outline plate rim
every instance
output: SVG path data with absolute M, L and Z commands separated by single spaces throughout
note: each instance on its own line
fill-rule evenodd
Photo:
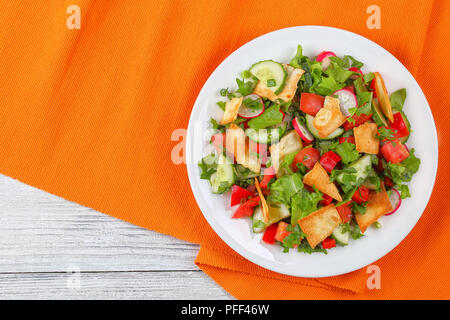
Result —
M 271 262 L 257 255 L 250 250 L 248 250 L 224 231 L 222 227 L 211 215 L 205 214 L 206 209 L 201 202 L 197 194 L 198 190 L 194 187 L 193 180 L 199 178 L 193 176 L 194 174 L 192 167 L 197 164 L 186 164 L 190 186 L 197 204 L 205 218 L 215 233 L 234 251 L 244 258 L 259 266 L 271 271 L 281 274 L 297 277 L 319 278 L 328 277 L 346 274 L 363 268 L 377 261 L 389 253 L 395 248 L 408 236 L 422 216 L 428 205 L 435 183 L 438 166 L 439 148 L 436 125 L 434 119 L 431 109 L 424 93 L 414 77 L 404 65 L 390 52 L 375 42 L 365 37 L 350 31 L 334 27 L 315 25 L 303 25 L 284 28 L 272 31 L 259 36 L 247 42 L 235 50 L 220 62 L 205 82 L 198 94 L 190 114 L 188 126 L 186 134 L 185 160 L 189 162 L 192 158 L 192 140 L 191 133 L 192 123 L 194 122 L 193 115 L 200 106 L 199 100 L 204 94 L 205 88 L 220 67 L 231 57 L 235 55 L 248 46 L 262 38 L 272 36 L 276 33 L 281 33 L 299 29 L 309 29 L 313 31 L 315 29 L 327 29 L 334 32 L 341 32 L 368 42 L 382 50 L 400 66 L 414 81 L 413 85 L 417 86 L 419 94 L 421 95 L 426 103 L 425 107 L 427 115 L 430 117 L 433 129 L 433 138 L 435 155 L 432 178 L 432 182 L 427 190 L 425 198 L 426 199 L 424 208 L 417 218 L 403 237 L 398 238 L 387 247 L 384 253 L 378 254 L 375 258 L 368 262 L 364 261 L 353 265 L 349 270 L 342 272 L 333 272 L 333 270 L 326 274 L 314 274 L 302 272 L 300 267 L 299 272 L 295 272 L 287 270 L 279 270 L 284 264 Z

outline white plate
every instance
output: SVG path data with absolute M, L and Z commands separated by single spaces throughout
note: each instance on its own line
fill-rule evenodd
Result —
M 306 277 L 323 277 L 343 274 L 359 269 L 376 261 L 396 247 L 409 233 L 422 215 L 433 189 L 438 161 L 438 147 L 436 130 L 432 114 L 424 94 L 411 74 L 393 55 L 375 43 L 359 35 L 335 28 L 314 26 L 301 26 L 274 31 L 253 40 L 239 48 L 222 62 L 212 74 L 203 87 L 196 101 L 190 118 L 186 141 L 186 156 L 188 173 L 192 190 L 199 206 L 205 217 L 217 234 L 234 250 L 247 259 L 260 266 L 287 275 Z M 416 148 L 416 154 L 421 160 L 421 166 L 410 184 L 411 198 L 404 200 L 400 209 L 395 214 L 382 218 L 383 227 L 379 230 L 371 227 L 366 231 L 366 236 L 356 241 L 351 241 L 347 247 L 338 247 L 328 251 L 328 255 L 317 253 L 309 255 L 292 250 L 286 255 L 280 247 L 267 245 L 261 241 L 262 234 L 255 234 L 251 232 L 248 219 L 231 219 L 232 210 L 229 206 L 229 196 L 215 195 L 211 193 L 208 181 L 199 179 L 198 161 L 204 156 L 209 136 L 199 136 L 195 134 L 208 127 L 210 116 L 220 120 L 222 112 L 216 105 L 216 101 L 222 101 L 219 90 L 227 87 L 236 88 L 235 78 L 257 61 L 269 59 L 288 63 L 295 54 L 298 43 L 303 46 L 304 55 L 313 56 L 324 50 L 331 50 L 339 56 L 351 55 L 364 63 L 363 72 L 378 71 L 382 74 L 389 92 L 402 88 L 407 88 L 407 97 L 404 110 L 409 118 L 413 131 L 407 144 L 409 148 Z

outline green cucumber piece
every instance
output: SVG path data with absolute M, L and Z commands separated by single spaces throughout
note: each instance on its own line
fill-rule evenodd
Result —
M 367 177 L 370 171 L 372 164 L 372 155 L 368 154 L 366 154 L 359 159 L 357 160 L 353 163 L 348 166 L 356 169 L 356 174 L 357 180 L 364 181 Z
M 279 94 L 283 90 L 287 77 L 287 73 L 282 64 L 279 63 L 272 60 L 265 60 L 256 63 L 248 70 L 259 80 L 276 94 Z
M 372 109 L 373 113 L 372 118 L 375 123 L 378 127 L 383 126 L 388 126 L 388 124 L 377 103 L 373 98 L 372 101 Z
M 380 186 L 380 179 L 379 177 L 373 168 L 372 167 L 369 171 L 367 178 L 364 181 L 362 185 L 366 187 L 371 190 L 379 190 Z
M 210 181 L 212 188 L 212 192 L 216 194 L 221 194 L 229 190 L 229 189 L 235 181 L 235 177 L 234 173 L 233 164 L 227 157 L 221 154 L 217 165 L 217 171 L 211 176 Z
M 370 154 L 366 154 L 351 164 L 350 163 L 349 168 L 353 168 L 357 171 L 353 174 L 356 176 L 356 181 L 351 185 L 354 187 L 359 187 L 364 181 L 367 178 L 372 167 L 372 155 Z M 344 176 L 344 173 L 339 174 L 336 179 L 341 185 L 345 182 L 343 180 Z
M 276 140 L 280 140 L 283 135 L 286 131 L 287 125 L 285 122 L 276 128 L 259 129 L 247 128 L 245 131 L 245 133 L 249 138 L 251 140 L 261 144 L 270 144 L 272 139 L 273 139 L 277 129 L 278 131 L 278 139 Z
M 271 225 L 280 221 L 281 220 L 290 216 L 290 212 L 288 208 L 282 204 L 276 206 L 268 205 L 270 220 L 265 224 L 263 216 L 260 206 L 255 209 L 253 217 L 253 222 L 252 224 L 253 232 L 258 233 L 264 231 L 265 228 Z
M 338 128 L 325 138 L 321 138 L 318 133 L 317 129 L 314 127 L 313 123 L 314 117 L 308 114 L 306 114 L 306 125 L 311 134 L 316 138 L 320 140 L 328 140 L 333 139 L 343 134 L 344 133 L 344 129 L 340 127 Z
M 345 227 L 343 224 L 341 224 L 333 231 L 332 236 L 339 244 L 344 246 L 348 244 L 350 232 L 348 230 L 345 232 L 344 233 Z

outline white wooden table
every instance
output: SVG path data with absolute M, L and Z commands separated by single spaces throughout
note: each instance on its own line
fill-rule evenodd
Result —
M 200 270 L 194 263 L 199 246 L 135 226 L 39 190 L 0 174 L 0 299 L 233 299 L 230 295 Z

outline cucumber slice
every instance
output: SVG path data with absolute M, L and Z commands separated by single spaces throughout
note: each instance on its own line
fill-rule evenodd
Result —
M 376 100 L 372 99 L 372 107 L 373 113 L 372 117 L 373 121 L 378 125 L 376 126 L 388 126 L 388 124 L 380 109 L 378 104 Z
M 219 159 L 217 167 L 217 171 L 211 176 L 210 181 L 212 188 L 212 192 L 216 194 L 221 194 L 227 191 L 231 187 L 235 180 L 234 172 L 233 167 L 233 163 L 225 156 L 222 153 L 219 157 Z
M 276 94 L 280 93 L 284 87 L 287 77 L 287 73 L 283 66 L 279 63 L 272 60 L 266 60 L 255 63 L 249 70 L 254 76 L 270 89 Z
M 258 233 L 263 232 L 267 225 L 266 224 L 263 219 L 264 219 L 263 216 L 262 211 L 260 206 L 256 207 L 253 215 L 252 228 L 254 233 Z
M 368 154 L 366 154 L 348 166 L 351 168 L 354 168 L 357 172 L 353 174 L 356 176 L 356 181 L 352 183 L 353 188 L 354 187 L 359 187 L 364 181 L 368 176 L 371 169 L 372 163 L 372 155 Z M 342 173 L 343 174 L 338 175 L 336 179 L 340 184 L 344 184 L 343 177 L 344 179 L 344 174 Z M 346 183 L 349 184 L 349 182 Z
M 344 246 L 348 244 L 350 232 L 348 230 L 345 232 L 344 233 L 345 227 L 343 224 L 341 224 L 333 231 L 332 236 L 339 244 Z
M 277 131 L 275 130 L 278 130 L 278 141 L 282 137 L 285 132 L 287 127 L 287 122 L 286 124 L 285 122 L 281 124 L 276 128 L 259 129 L 259 130 L 251 128 L 246 128 L 245 133 L 251 140 L 261 144 L 270 144 L 272 139 L 276 135 Z
M 343 134 L 344 133 L 344 129 L 340 127 L 338 128 L 325 138 L 321 138 L 318 133 L 317 129 L 314 127 L 313 123 L 314 117 L 308 114 L 306 114 L 306 125 L 311 134 L 316 138 L 320 140 L 328 140 L 333 139 Z
M 367 178 L 364 181 L 362 185 L 366 187 L 371 190 L 379 190 L 380 186 L 380 179 L 379 177 L 373 168 L 372 167 L 369 171 Z
M 275 206 L 268 205 L 270 218 L 267 224 L 266 222 L 265 224 L 261 208 L 259 206 L 255 209 L 253 217 L 253 222 L 252 224 L 253 232 L 258 233 L 264 231 L 265 228 L 271 225 L 280 221 L 281 220 L 290 216 L 290 212 L 288 208 L 283 204 L 279 204 L 276 208 Z
M 366 154 L 359 159 L 352 163 L 349 167 L 356 169 L 356 173 L 357 181 L 364 181 L 367 177 L 370 171 L 372 164 L 372 155 L 368 154 Z

